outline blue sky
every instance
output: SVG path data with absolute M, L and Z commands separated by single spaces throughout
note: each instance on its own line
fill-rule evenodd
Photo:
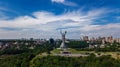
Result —
M 30 37 L 37 38 L 60 38 L 59 30 L 66 30 L 68 31 L 67 36 L 67 38 L 75 38 L 79 39 L 82 36 L 87 35 L 92 37 L 93 36 L 97 36 L 95 37 L 102 36 L 109 36 L 120 37 L 120 0 L 0 0 L 0 38 L 32 38 Z

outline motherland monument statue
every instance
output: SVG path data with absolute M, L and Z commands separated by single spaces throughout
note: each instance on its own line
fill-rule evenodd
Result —
M 65 40 L 65 36 L 67 32 L 67 31 L 64 32 L 60 31 L 60 33 L 62 37 L 62 42 L 60 46 L 60 50 L 61 49 L 65 50 L 66 49 L 65 42 L 66 38 Z

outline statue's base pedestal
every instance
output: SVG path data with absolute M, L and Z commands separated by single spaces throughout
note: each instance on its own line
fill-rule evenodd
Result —
M 61 54 L 71 54 L 71 52 L 69 51 L 61 51 Z
M 70 48 L 56 48 L 60 50 L 61 49 L 60 53 L 63 54 L 71 54 L 71 52 L 67 50 Z
M 64 51 L 61 51 L 61 54 L 71 54 L 71 52 L 66 49 L 68 48 L 63 48 L 65 49 L 61 49 Z

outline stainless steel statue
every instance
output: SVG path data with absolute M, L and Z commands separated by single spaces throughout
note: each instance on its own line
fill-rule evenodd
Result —
M 65 50 L 66 49 L 65 42 L 65 36 L 67 32 L 67 31 L 64 32 L 64 34 L 61 30 L 60 33 L 62 36 L 62 42 L 60 46 L 61 49 Z

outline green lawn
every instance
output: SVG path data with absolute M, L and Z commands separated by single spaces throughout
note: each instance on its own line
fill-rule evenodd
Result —
M 68 48 L 67 51 L 69 51 L 73 54 L 81 54 L 94 53 L 96 55 L 100 54 L 103 55 L 112 55 L 110 56 L 116 59 L 118 59 L 119 58 L 120 60 L 120 52 L 101 52 L 89 51 L 78 51 L 74 49 L 70 48 Z M 60 49 L 53 49 L 55 50 L 51 51 L 51 55 L 58 54 L 60 54 L 62 50 Z
M 94 53 L 94 51 L 78 51 L 74 49 L 70 48 L 68 48 L 67 51 L 69 51 L 73 54 L 81 54 L 90 53 Z M 54 50 L 50 52 L 53 54 L 60 54 L 62 50 L 60 49 L 54 49 Z

